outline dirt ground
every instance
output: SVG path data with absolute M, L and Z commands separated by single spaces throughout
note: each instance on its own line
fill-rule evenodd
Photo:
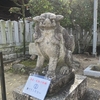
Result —
M 25 84 L 26 80 L 27 82 L 28 75 L 26 75 L 14 74 L 9 71 L 6 70 L 9 69 L 11 67 L 11 63 L 9 64 L 8 64 L 4 66 L 5 72 L 5 76 L 6 90 L 7 100 L 14 100 L 13 97 L 12 91 L 17 87 L 19 87 L 21 85 Z M 77 68 L 76 72 L 74 73 L 81 75 L 83 75 L 83 71 L 88 65 L 93 64 L 94 64 L 98 63 L 99 59 L 98 57 L 94 57 L 87 55 L 77 54 L 75 55 L 74 55 L 79 61 L 81 64 L 80 68 Z M 89 88 L 93 88 L 99 90 L 100 90 L 100 77 L 99 79 L 95 78 L 87 77 L 88 81 L 88 86 Z M 1 97 L 1 95 L 0 96 L 0 100 L 2 100 Z M 0 87 L 1 89 L 1 85 Z M 1 94 L 1 90 L 0 93 Z

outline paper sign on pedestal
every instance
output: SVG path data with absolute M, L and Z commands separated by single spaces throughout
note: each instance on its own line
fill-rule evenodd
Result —
M 37 98 L 41 100 L 45 100 L 44 99 L 47 93 L 48 89 L 50 85 L 50 82 L 52 82 L 48 79 L 42 76 L 36 75 L 32 75 L 34 76 L 29 76 L 28 80 L 27 81 L 23 90 L 23 93 L 25 93 L 33 97 Z

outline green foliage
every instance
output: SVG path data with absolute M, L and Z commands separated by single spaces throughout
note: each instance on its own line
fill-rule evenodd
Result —
M 48 0 L 51 4 L 53 7 L 54 8 L 52 12 L 56 14 L 60 14 L 64 16 L 64 18 L 61 23 L 63 27 L 64 25 L 64 27 L 73 26 L 71 25 L 72 23 L 70 19 L 71 10 L 70 9 L 70 4 L 69 0 Z
M 56 14 L 60 14 L 64 16 L 64 18 L 62 22 L 61 21 L 62 26 L 67 27 L 75 27 L 76 24 L 80 26 L 82 30 L 83 29 L 90 30 L 91 27 L 92 29 L 93 23 L 93 9 L 94 5 L 93 7 L 94 0 L 30 0 L 29 4 L 30 6 L 30 11 L 32 15 L 32 16 L 36 16 L 42 14 L 40 13 L 48 12 L 52 12 Z M 99 14 L 98 17 L 98 23 L 100 26 L 99 21 L 100 23 L 100 13 L 97 14 Z M 98 7 L 99 11 L 97 12 L 100 12 L 100 9 L 99 10 L 100 7 L 99 5 Z M 99 2 L 98 0 L 99 4 L 100 5 L 100 0 Z
M 31 0 L 29 1 L 30 13 L 33 15 L 31 16 L 36 16 L 41 14 L 42 13 L 47 12 L 51 12 L 53 8 L 49 2 L 48 0 Z
M 22 64 L 26 66 L 26 67 L 35 68 L 36 66 L 36 60 L 37 62 L 36 58 L 34 61 L 30 59 L 26 59 L 28 60 L 24 60 L 19 63 Z M 49 61 L 45 61 L 43 67 L 47 66 L 48 62 Z
M 10 13 L 14 13 L 21 14 L 21 8 L 17 7 L 11 7 L 9 10 Z
M 73 1 L 70 7 L 71 7 L 71 12 L 72 10 L 71 16 L 72 20 L 75 20 L 75 24 L 77 24 L 83 29 L 89 30 L 92 26 L 93 22 L 93 0 L 73 0 Z
M 17 6 L 19 7 L 12 7 L 9 9 L 10 13 L 16 13 L 22 15 L 23 23 L 23 33 L 22 31 L 23 39 L 23 53 L 24 57 L 26 53 L 26 47 L 25 36 L 26 38 L 25 31 L 25 8 L 27 5 L 26 3 L 25 5 L 25 0 L 20 1 L 23 2 L 21 4 L 17 2 L 19 1 L 17 0 L 10 0 L 13 1 L 16 5 Z
M 36 16 L 40 15 L 42 13 L 48 12 L 52 12 L 56 14 L 60 14 L 64 16 L 64 18 L 61 23 L 63 25 L 61 26 L 68 27 L 75 27 L 76 24 L 80 26 L 82 30 L 83 29 L 90 30 L 91 27 L 92 29 L 93 23 L 93 9 L 94 5 L 93 7 L 94 0 L 29 0 L 29 4 L 26 6 L 30 7 L 30 12 L 34 18 L 34 16 Z M 20 9 L 17 7 L 12 7 L 10 10 L 11 13 L 16 13 L 20 14 Z M 98 26 L 100 26 L 100 6 L 98 6 Z M 11 0 L 14 1 L 18 6 L 17 0 Z M 100 1 L 98 0 L 98 5 L 100 5 Z M 74 20 L 74 24 L 73 22 Z
M 26 59 L 28 60 L 24 60 L 19 63 L 22 64 L 26 66 L 31 68 L 35 68 L 36 62 L 36 60 L 32 61 L 34 60 Z
M 71 10 L 70 10 L 68 1 L 64 0 L 66 1 L 62 0 L 30 0 L 29 2 L 30 12 L 34 18 L 34 16 L 37 16 L 41 14 L 41 13 L 50 12 L 57 14 L 62 14 L 64 17 L 63 21 L 61 22 L 64 27 L 66 27 L 66 26 L 71 24 L 71 22 L 69 18 L 70 13 L 71 15 Z

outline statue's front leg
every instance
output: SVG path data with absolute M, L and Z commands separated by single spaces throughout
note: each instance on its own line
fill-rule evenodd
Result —
M 42 56 L 38 56 L 36 67 L 34 69 L 35 74 L 36 73 L 40 73 L 44 62 L 44 57 Z
M 69 71 L 71 72 L 73 68 L 72 63 L 72 52 L 69 50 L 67 50 L 65 58 L 65 61 L 68 67 L 69 67 Z
M 49 60 L 49 65 L 48 70 L 46 76 L 52 79 L 55 79 L 56 77 L 56 76 L 55 72 L 58 60 L 58 58 L 52 57 L 50 57 Z

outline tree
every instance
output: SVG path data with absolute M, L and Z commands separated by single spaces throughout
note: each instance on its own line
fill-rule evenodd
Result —
M 23 39 L 23 54 L 25 57 L 26 50 L 26 46 L 25 42 L 26 44 L 25 39 L 25 6 L 26 8 L 27 4 L 25 4 L 24 0 L 21 0 L 21 4 L 17 2 L 19 1 L 16 0 L 12 0 L 16 5 L 18 7 L 12 7 L 9 9 L 10 13 L 16 13 L 22 15 L 23 23 L 23 33 L 22 31 Z
M 70 12 L 71 13 L 68 4 L 69 6 L 68 0 L 66 3 L 65 1 L 67 0 L 63 1 L 65 0 L 30 0 L 29 3 L 30 7 L 29 5 L 30 9 L 30 13 L 31 13 L 33 17 L 36 16 L 40 15 L 41 13 L 50 12 L 58 14 L 62 14 L 64 17 L 63 21 L 61 22 L 64 27 L 65 27 L 71 24 L 71 23 L 69 16 Z
M 34 16 L 37 16 L 41 14 L 41 13 L 50 12 L 57 14 L 60 14 L 64 16 L 64 18 L 61 23 L 62 26 L 66 28 L 67 27 L 76 29 L 77 26 L 79 26 L 80 30 L 86 29 L 84 30 L 89 31 L 89 35 L 87 36 L 86 37 L 84 40 L 88 40 L 87 37 L 90 36 L 90 40 L 92 39 L 92 35 L 90 34 L 93 27 L 93 9 L 94 5 L 93 7 L 94 0 L 29 0 L 29 4 L 28 4 L 30 8 L 30 12 L 34 18 Z M 98 11 L 98 26 L 100 26 L 100 12 L 99 14 L 100 10 L 100 7 L 99 5 Z M 80 33 L 80 37 L 82 37 L 81 40 L 82 40 L 83 36 L 81 31 L 78 33 Z M 80 41 L 80 44 L 84 42 L 83 41 Z M 99 2 L 98 0 L 99 4 L 100 5 L 100 4 L 100 0 Z M 83 47 L 86 48 L 87 48 L 87 46 Z M 18 10 L 17 12 L 19 13 Z M 17 0 L 13 0 L 15 1 Z M 89 45 L 89 42 L 88 43 Z
M 90 29 L 91 27 L 92 29 L 93 21 L 93 0 L 73 0 L 73 1 L 70 7 L 71 9 L 71 19 L 75 20 L 75 23 L 79 25 L 81 28 L 89 31 Z
M 30 12 L 34 18 L 34 16 L 36 16 L 40 15 L 42 13 L 48 12 L 52 12 L 53 7 L 48 0 L 30 0 L 29 2 Z
M 69 0 L 48 0 L 51 4 L 53 7 L 54 7 L 52 12 L 58 14 L 60 14 L 64 16 L 64 18 L 61 22 L 62 26 L 67 27 L 71 26 L 70 13 L 71 15 L 70 5 L 69 7 L 70 3 Z

